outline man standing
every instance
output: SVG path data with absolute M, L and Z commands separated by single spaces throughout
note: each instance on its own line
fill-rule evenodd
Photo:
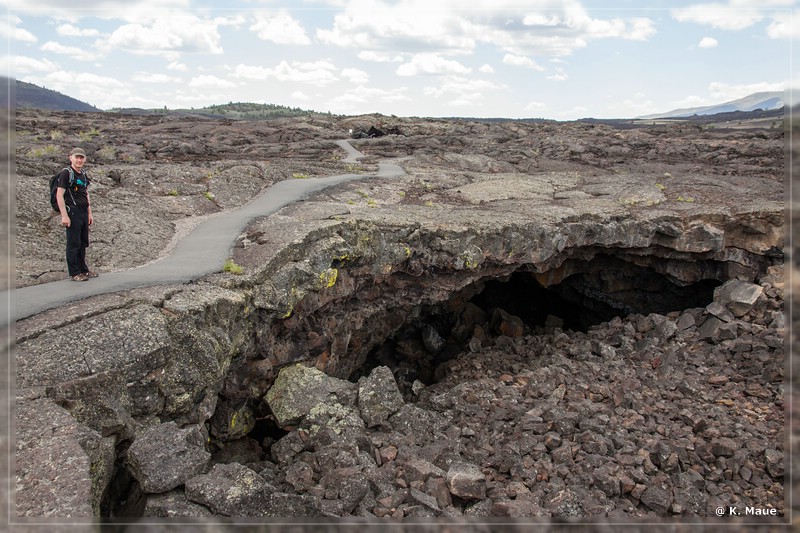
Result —
M 80 148 L 74 148 L 70 153 L 71 173 L 69 168 L 65 168 L 58 177 L 56 198 L 61 216 L 61 223 L 66 229 L 66 258 L 69 276 L 75 281 L 84 281 L 92 277 L 97 277 L 97 273 L 89 269 L 85 261 L 86 249 L 89 245 L 89 227 L 93 222 L 88 189 L 89 179 L 83 168 L 86 158 L 84 150 Z

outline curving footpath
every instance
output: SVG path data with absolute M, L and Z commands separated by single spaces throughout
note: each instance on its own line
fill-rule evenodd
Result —
M 344 182 L 374 177 L 397 177 L 406 174 L 400 165 L 380 162 L 378 172 L 373 174 L 348 174 L 299 180 L 286 180 L 276 183 L 250 202 L 232 211 L 198 224 L 191 233 L 181 240 L 170 255 L 147 265 L 123 271 L 107 273 L 83 283 L 76 283 L 68 279 L 3 292 L 1 301 L 10 303 L 7 309 L 0 309 L 0 326 L 7 326 L 10 322 L 25 318 L 49 309 L 94 295 L 145 286 L 175 283 L 185 283 L 222 270 L 225 260 L 229 258 L 232 244 L 251 220 L 271 214 L 289 204 L 306 198 L 312 193 Z M 364 155 L 345 140 L 335 142 L 348 153 L 344 162 L 355 162 Z

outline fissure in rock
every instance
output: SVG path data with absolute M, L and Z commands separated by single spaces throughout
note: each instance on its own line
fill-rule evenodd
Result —
M 616 444 L 602 437 L 610 419 L 607 403 L 622 408 L 626 423 L 656 425 L 656 417 L 642 418 L 649 397 L 636 393 L 665 366 L 661 379 L 683 380 L 664 387 L 671 394 L 677 388 L 689 395 L 708 379 L 704 373 L 672 372 L 689 361 L 709 359 L 679 348 L 684 331 L 700 331 L 708 305 L 717 301 L 715 291 L 725 280 L 719 265 L 704 261 L 682 263 L 678 278 L 609 254 L 594 256 L 593 260 L 572 259 L 545 273 L 524 267 L 505 276 L 482 278 L 450 294 L 449 299 L 436 304 L 409 303 L 402 311 L 402 324 L 367 354 L 364 364 L 342 379 L 324 374 L 312 365 L 286 365 L 293 374 L 262 397 L 239 395 L 233 384 L 225 390 L 209 423 L 209 463 L 223 485 L 232 481 L 225 477 L 252 470 L 273 490 L 300 506 L 291 513 L 324 512 L 334 516 L 392 512 L 387 495 L 377 500 L 362 497 L 370 491 L 365 473 L 378 464 L 389 470 L 398 461 L 404 476 L 409 476 L 413 488 L 441 495 L 443 503 L 466 513 L 477 497 L 457 486 L 446 486 L 449 496 L 414 478 L 421 467 L 442 469 L 441 483 L 445 483 L 446 462 L 420 463 L 405 452 L 400 460 L 394 438 L 401 434 L 416 446 L 451 454 L 491 472 L 495 480 L 520 479 L 558 514 L 564 512 L 540 487 L 551 478 L 573 478 L 572 447 L 561 443 L 578 442 L 591 458 L 605 457 Z M 112 516 L 138 516 L 164 505 L 162 497 L 144 493 L 130 476 L 120 476 L 109 495 L 125 504 L 111 511 Z M 268 398 L 273 389 L 288 391 L 305 390 L 297 402 L 323 391 L 324 398 L 298 423 L 278 411 Z M 748 340 L 758 364 L 750 373 L 771 384 L 780 380 L 780 371 L 768 349 L 780 344 L 763 332 L 763 340 Z M 753 320 L 765 325 L 777 320 L 778 301 L 766 300 L 754 308 Z M 593 475 L 591 483 L 611 500 L 620 497 L 620 486 Z M 675 472 L 671 453 L 664 457 L 652 451 L 653 471 Z M 714 341 L 734 338 L 736 331 L 720 322 L 718 332 L 701 333 Z M 315 316 L 329 312 L 325 306 L 302 318 L 306 336 L 314 329 Z M 694 428 L 702 428 L 704 407 L 684 414 Z M 516 457 L 517 442 L 527 442 L 527 458 Z M 353 495 L 341 476 L 345 473 L 357 480 Z M 404 513 L 430 513 L 410 501 Z M 180 505 L 197 505 L 195 495 L 180 499 Z M 593 501 L 587 493 L 575 494 L 582 504 Z M 358 290 L 346 297 L 349 303 L 360 302 Z M 599 410 L 596 418 L 584 413 L 588 405 Z M 772 394 L 764 387 L 750 390 L 752 394 Z M 477 469 L 474 483 L 483 483 L 484 473 Z M 452 414 L 452 421 L 444 425 L 443 409 Z M 361 472 L 355 465 L 363 461 L 372 468 Z M 283 325 L 282 333 L 290 335 L 298 329 Z M 303 374 L 316 373 L 315 381 L 304 381 Z M 514 370 L 517 361 L 524 361 L 525 371 Z M 393 488 L 383 488 L 382 493 L 400 494 Z M 399 399 L 380 395 L 398 391 Z M 317 507 L 309 507 L 309 499 L 318 498 Z M 493 441 L 499 438 L 507 444 L 497 447 Z M 719 384 L 728 377 L 713 375 Z M 370 402 L 382 405 L 371 412 Z M 393 408 L 383 414 L 384 402 Z

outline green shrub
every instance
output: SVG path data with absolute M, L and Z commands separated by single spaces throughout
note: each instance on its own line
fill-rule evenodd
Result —
M 96 153 L 101 160 L 108 161 L 114 160 L 116 157 L 116 149 L 111 146 L 105 146 Z
M 78 138 L 83 142 L 90 142 L 94 138 L 100 135 L 100 130 L 96 128 L 93 128 L 87 131 L 81 132 L 78 134 Z
M 35 158 L 48 157 L 56 155 L 60 153 L 60 148 L 52 144 L 48 144 L 43 147 L 32 148 L 28 153 L 29 156 Z
M 227 259 L 224 264 L 223 269 L 224 272 L 227 272 L 235 275 L 239 275 L 243 273 L 244 269 L 241 265 L 236 264 L 232 259 Z

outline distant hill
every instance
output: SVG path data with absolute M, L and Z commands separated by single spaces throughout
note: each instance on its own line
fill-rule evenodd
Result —
M 211 105 L 203 108 L 175 109 L 111 108 L 109 112 L 138 115 L 168 115 L 199 116 L 207 118 L 242 119 L 264 119 L 320 115 L 331 116 L 331 113 L 322 113 L 314 111 L 271 104 L 245 103 L 235 103 L 231 102 L 227 104 Z
M 30 108 L 63 111 L 99 112 L 101 110 L 91 105 L 60 93 L 56 91 L 48 89 L 29 83 L 16 80 L 16 88 L 15 100 L 17 108 Z
M 678 109 L 664 113 L 660 113 L 637 117 L 642 119 L 673 118 L 710 115 L 743 111 L 744 112 L 754 111 L 759 109 L 764 110 L 771 110 L 783 108 L 785 104 L 783 91 L 774 91 L 772 92 L 763 92 L 755 93 L 740 99 L 731 101 L 716 105 L 700 107 Z

